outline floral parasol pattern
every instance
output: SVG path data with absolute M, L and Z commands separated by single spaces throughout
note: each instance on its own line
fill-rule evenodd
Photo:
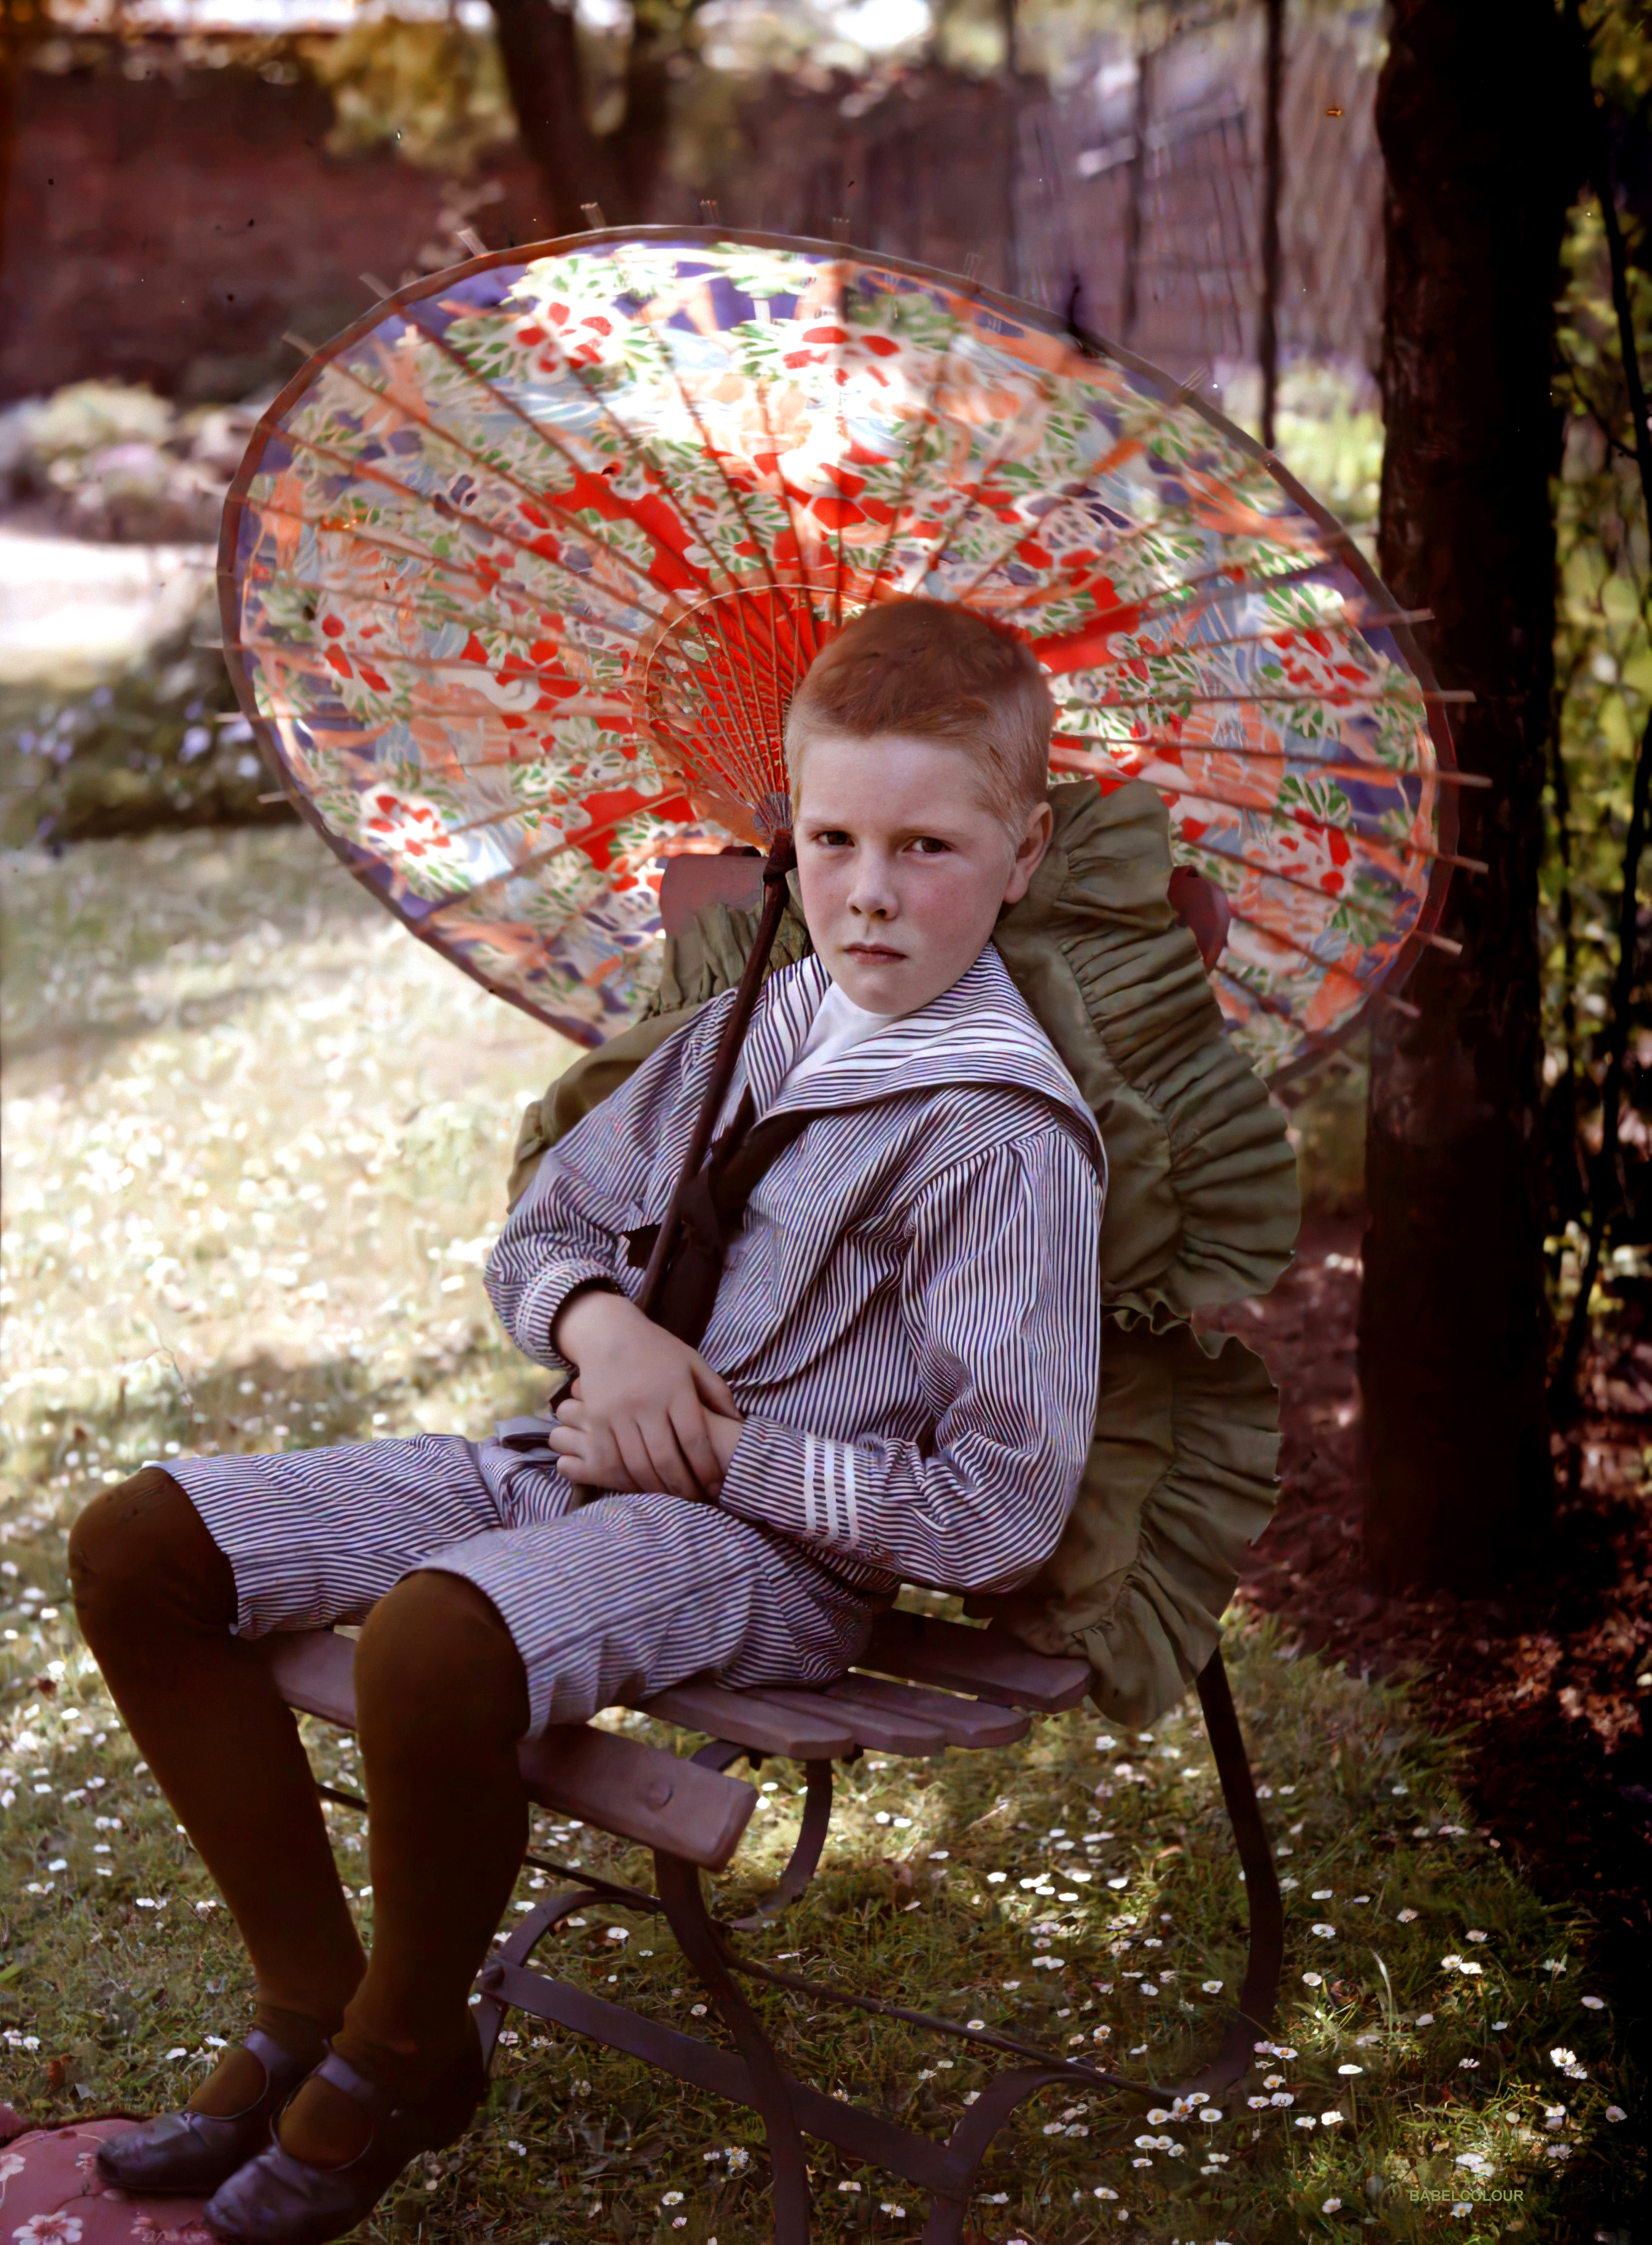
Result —
M 227 505 L 221 558 L 226 644 L 245 706 L 297 801 L 356 872 L 419 935 L 499 994 L 588 1045 L 634 1020 L 658 979 L 661 872 L 670 855 L 761 839 L 766 797 L 785 787 L 779 732 L 787 696 L 818 646 L 866 603 L 915 593 L 967 603 L 1023 631 L 1046 668 L 1059 708 L 1053 775 L 1146 779 L 1169 803 L 1175 851 L 1227 891 L 1235 917 L 1215 987 L 1235 1036 L 1268 1074 L 1299 1065 L 1393 994 L 1437 913 L 1454 831 L 1448 732 L 1404 620 L 1339 526 L 1236 429 L 1155 370 L 958 277 L 817 241 L 662 228 L 600 234 L 479 259 L 402 291 L 311 359 L 261 423 Z

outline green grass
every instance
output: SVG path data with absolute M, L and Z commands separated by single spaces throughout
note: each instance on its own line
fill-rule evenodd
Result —
M 304 832 L 115 843 L 8 866 L 5 1317 L 0 1443 L 0 2085 L 36 2120 L 175 2104 L 248 2016 L 246 1963 L 201 1868 L 121 1729 L 74 1632 L 63 1565 L 66 1529 L 86 1495 L 173 1445 L 256 1448 L 487 1423 L 539 1389 L 486 1323 L 476 1265 L 499 1217 L 516 1110 L 560 1064 L 555 1041 L 506 1014 L 384 920 Z M 1255 1626 L 1232 1640 L 1236 1688 L 1288 1880 L 1289 1951 L 1276 2056 L 1204 2120 L 1149 2120 L 1099 2095 L 1047 2092 L 998 2140 L 971 2218 L 979 2237 L 1055 2245 L 1118 2235 L 1158 2241 L 1553 2236 L 1594 2181 L 1634 2201 L 1640 2092 L 1615 2052 L 1610 1991 L 1591 1980 L 1580 1925 L 1542 1904 L 1469 1823 L 1455 1785 L 1456 1751 L 1411 1721 L 1403 1693 L 1352 1680 Z M 1124 1735 L 1082 1713 L 1041 1723 L 1021 1749 L 922 1762 L 870 1755 L 846 1774 L 823 1872 L 804 1903 L 750 1943 L 803 1973 L 1016 2031 L 1165 2082 L 1213 2042 L 1243 1964 L 1243 1893 L 1197 1710 L 1181 1709 L 1149 1736 Z M 765 2160 L 756 2120 L 519 2018 L 486 2109 L 464 2142 L 411 2170 L 368 2225 L 384 2237 L 756 2241 L 767 2235 Z M 953 2126 L 996 2062 L 906 2030 L 767 1994 L 758 2002 L 799 2075 L 937 2134 Z M 697 1991 L 664 1932 L 595 1906 L 547 1947 L 573 1978 L 691 2028 Z M 820 2235 L 915 2236 L 921 2198 L 813 2147 Z M 774 1875 L 796 1830 L 796 1771 L 771 1762 L 754 1829 L 716 1898 L 733 1911 Z M 619 1845 L 542 1820 L 540 1843 L 635 1878 L 647 1868 Z M 371 1937 L 360 1818 L 330 1810 L 343 1873 Z M 308 1723 L 318 1771 L 350 1787 L 350 1742 Z

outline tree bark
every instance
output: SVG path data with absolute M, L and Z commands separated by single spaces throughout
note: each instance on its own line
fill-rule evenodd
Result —
M 610 192 L 615 199 L 612 216 L 643 223 L 649 218 L 656 188 L 663 167 L 669 137 L 670 84 L 667 64 L 676 47 L 670 33 L 678 29 L 689 10 L 671 4 L 671 0 L 635 0 L 632 33 L 626 64 L 626 102 L 623 118 L 611 141 Z
M 1377 90 L 1377 125 L 1387 167 L 1381 565 L 1398 605 L 1435 612 L 1422 636 L 1445 683 L 1476 692 L 1456 729 L 1459 763 L 1492 778 L 1490 790 L 1462 790 L 1463 853 L 1490 860 L 1489 876 L 1455 876 L 1442 927 L 1465 946 L 1460 960 L 1426 951 L 1410 990 L 1422 1017 L 1380 1016 L 1373 1035 L 1367 1157 L 1368 1225 L 1359 1346 L 1367 1471 L 1366 1550 L 1377 1580 L 1482 1588 L 1531 1563 L 1550 1529 L 1553 1492 L 1544 1388 L 1549 1333 L 1541 1250 L 1545 1228 L 1537 898 L 1554 617 L 1554 538 L 1549 494 L 1562 431 L 1549 380 L 1561 231 L 1582 165 L 1561 32 L 1549 0 L 1392 0 L 1390 51 Z
M 557 235 L 581 231 L 589 225 L 581 206 L 595 201 L 610 221 L 624 218 L 606 146 L 591 130 L 586 115 L 583 79 L 573 7 L 555 5 L 555 0 L 491 0 L 501 59 L 522 142 L 545 183 L 553 233 Z

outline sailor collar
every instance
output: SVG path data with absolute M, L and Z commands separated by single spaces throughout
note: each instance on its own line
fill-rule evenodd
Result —
M 1077 1124 L 1077 1134 L 1105 1176 L 1105 1156 L 1096 1120 L 1078 1086 L 1025 1003 L 995 946 L 989 941 L 976 961 L 946 992 L 834 1057 L 793 1086 L 781 1088 L 832 983 L 828 970 L 814 953 L 769 978 L 762 987 L 746 1037 L 732 1095 L 749 1086 L 759 1116 L 805 1109 L 832 1110 L 953 1084 L 976 1086 L 989 1082 L 1013 1088 L 1054 1105 Z

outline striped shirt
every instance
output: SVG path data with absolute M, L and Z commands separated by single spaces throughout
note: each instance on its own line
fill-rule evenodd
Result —
M 1060 1540 L 1091 1437 L 1098 1389 L 1101 1319 L 1098 1252 L 1106 1162 L 1093 1116 L 990 945 L 948 992 L 787 1085 L 831 980 L 812 954 L 765 983 L 737 1069 L 733 1095 L 750 1085 L 758 1115 L 806 1108 L 813 1119 L 752 1192 L 699 1353 L 725 1379 L 744 1418 L 718 1500 L 724 1509 L 802 1542 L 847 1581 L 887 1591 L 904 1580 L 961 1591 L 1003 1592 L 1028 1580 Z M 491 1300 L 520 1348 L 548 1368 L 569 1370 L 548 1338 L 564 1299 L 581 1280 L 608 1276 L 634 1298 L 642 1284 L 622 1235 L 663 1218 L 733 992 L 715 999 L 550 1151 L 509 1218 L 485 1272 Z
M 791 1064 L 781 1084 L 776 1087 L 776 1098 L 785 1089 L 799 1084 L 869 1037 L 880 1034 L 903 1016 L 874 1013 L 856 1006 L 835 982 L 829 982 L 806 1039 Z

